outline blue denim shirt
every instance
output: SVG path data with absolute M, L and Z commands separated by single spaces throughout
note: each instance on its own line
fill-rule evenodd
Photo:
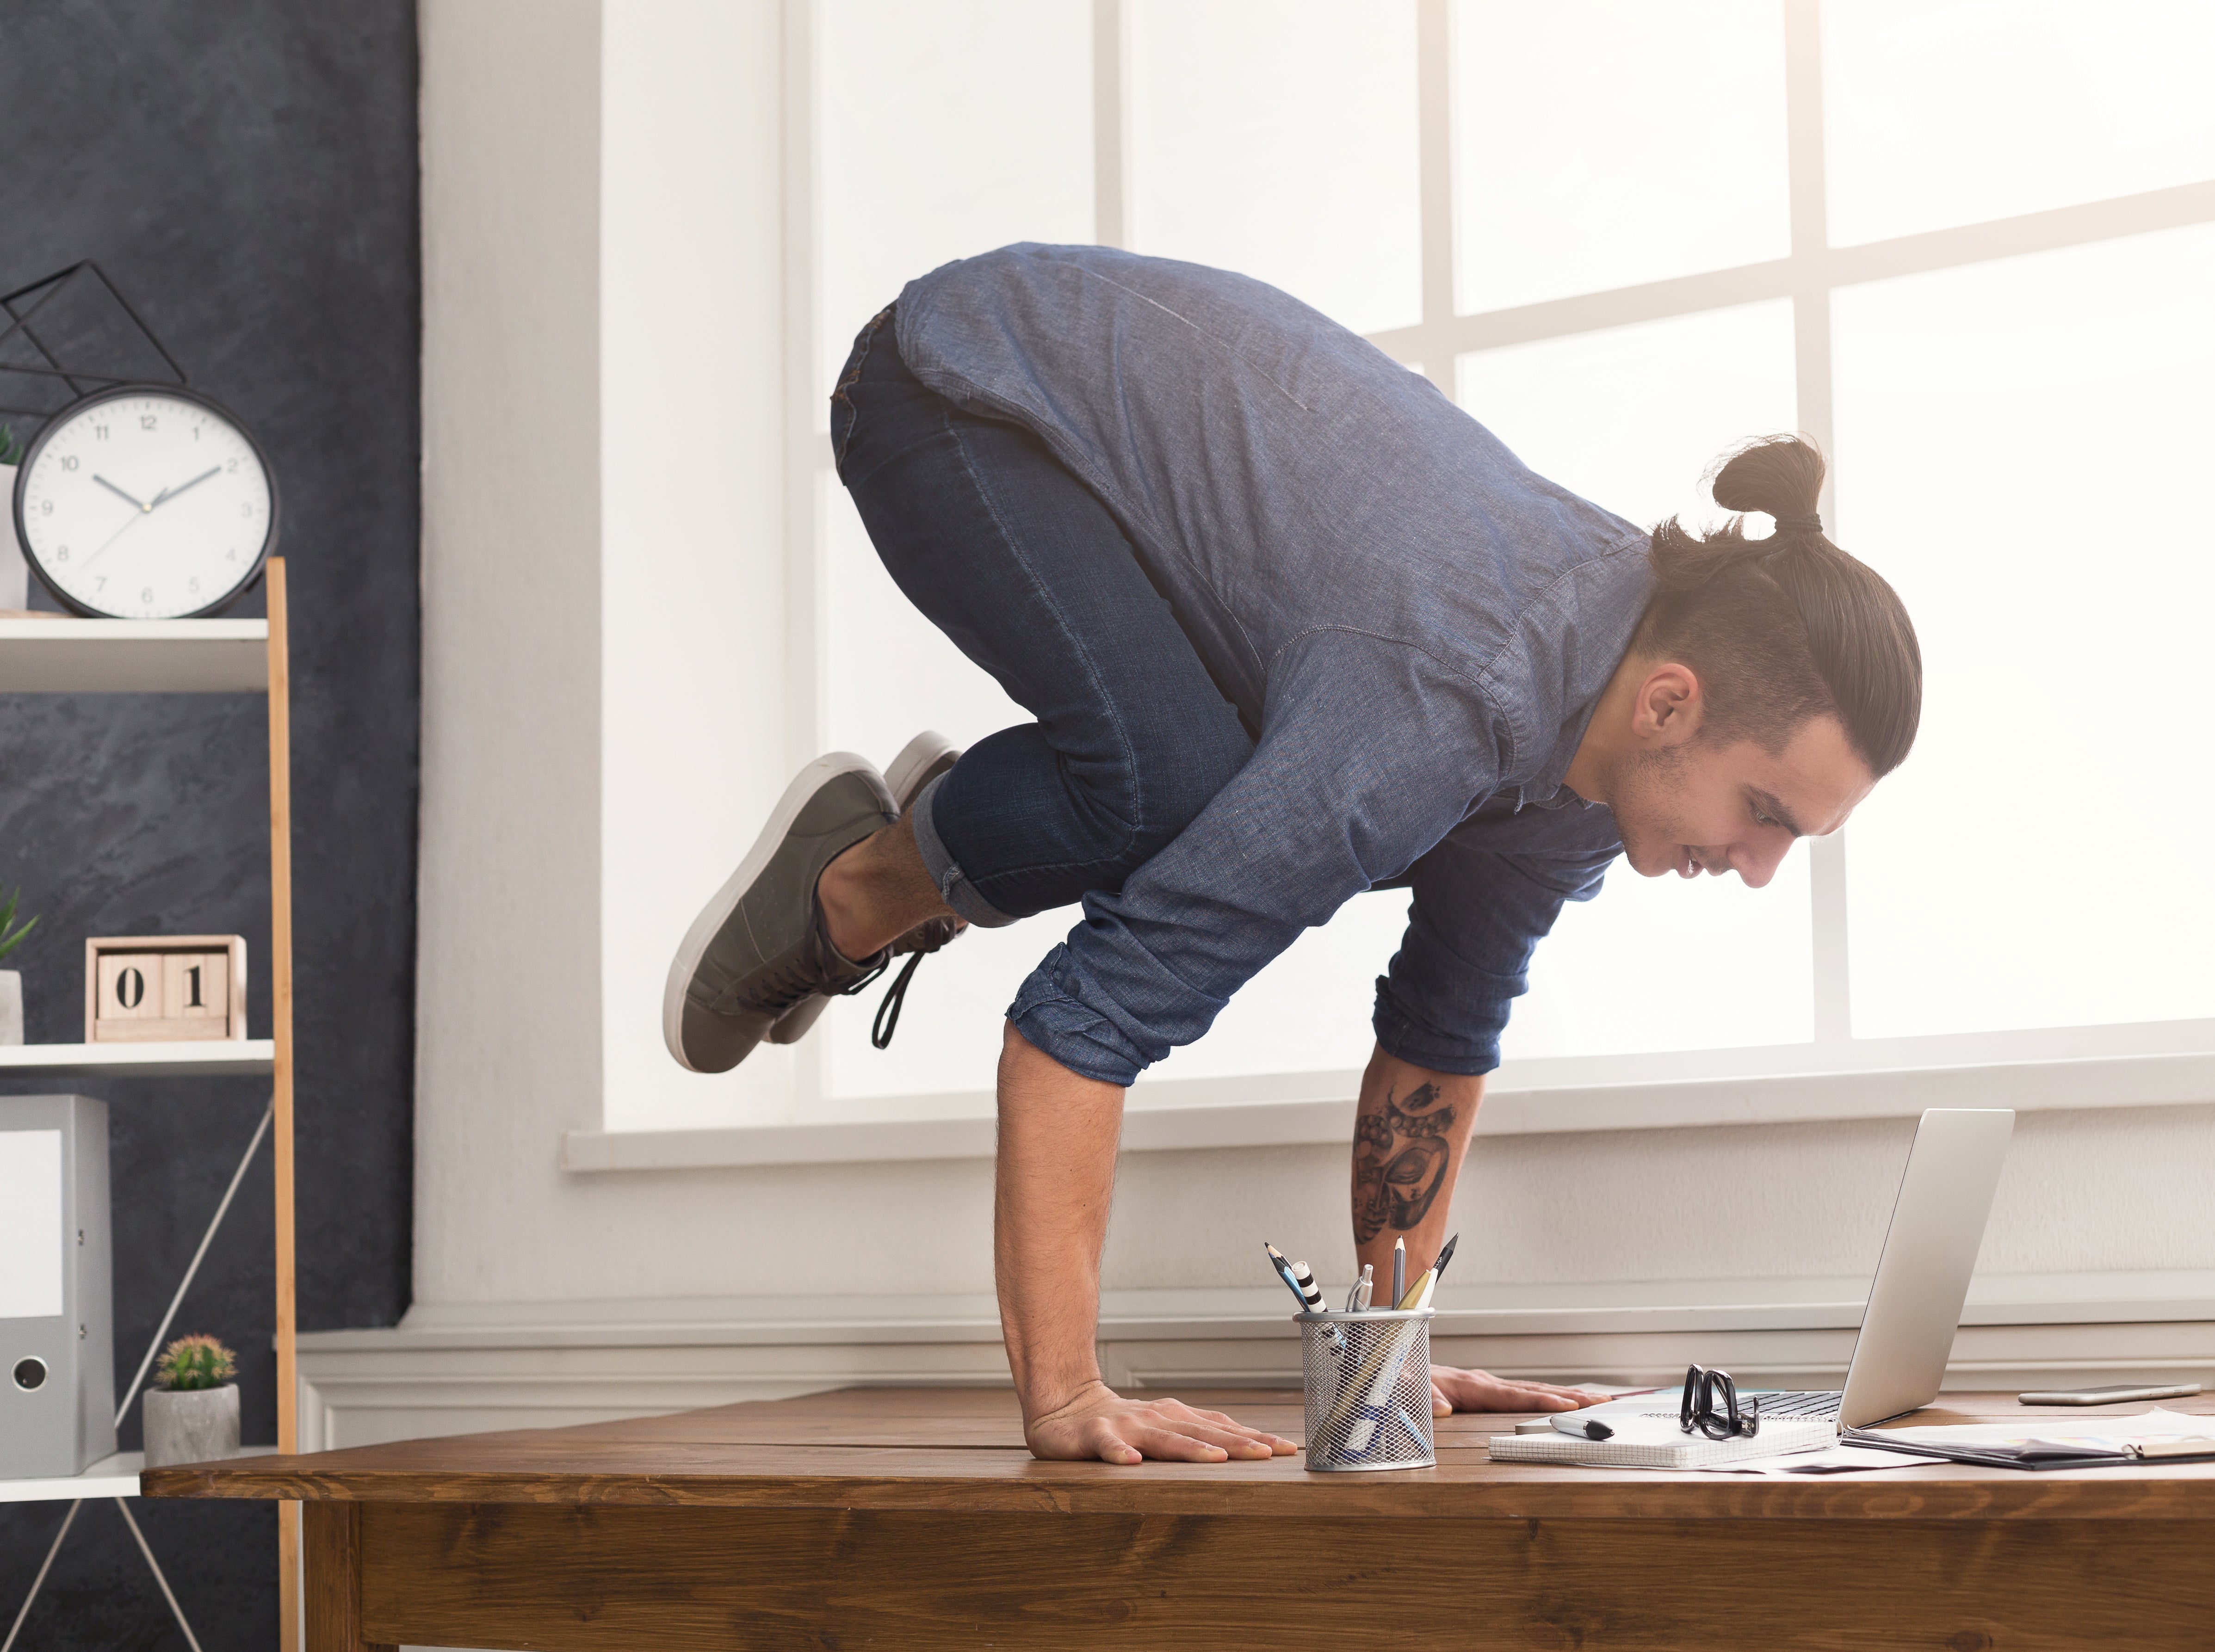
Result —
M 1414 891 L 1408 931 L 1378 988 L 1374 1025 L 1383 1048 L 1421 1067 L 1464 1074 L 1489 1071 L 1532 949 L 1568 899 L 1589 898 L 1620 846 L 1611 814 L 1568 792 L 1562 780 L 1594 704 L 1626 648 L 1649 595 L 1646 533 L 1534 473 L 1423 378 L 1279 290 L 1222 271 L 1096 248 L 1020 245 L 944 266 L 907 285 L 895 308 L 899 352 L 918 379 L 964 408 L 1030 428 L 1117 516 L 1257 742 L 1251 760 L 1183 833 L 1114 891 L 1087 896 L 1082 921 L 1026 981 L 1009 1013 L 1027 1038 L 1077 1073 L 1120 1084 L 1204 1033 L 1234 992 L 1298 936 L 1365 890 L 1403 884 Z

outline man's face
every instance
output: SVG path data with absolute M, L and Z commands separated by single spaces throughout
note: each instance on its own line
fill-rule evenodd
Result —
M 1875 783 L 1868 768 L 1852 750 L 1838 719 L 1825 715 L 1810 720 L 1773 756 L 1751 740 L 1721 746 L 1697 738 L 1641 752 L 1625 767 L 1611 800 L 1628 861 L 1641 876 L 1654 877 L 1672 871 L 1685 878 L 1736 872 L 1752 888 L 1766 885 L 1798 835 L 1824 835 L 1838 829 Z

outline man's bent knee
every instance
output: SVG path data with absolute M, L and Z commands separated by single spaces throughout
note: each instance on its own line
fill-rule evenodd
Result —
M 1150 859 L 1181 835 L 1240 771 L 1251 754 L 1252 745 L 1225 706 L 1223 725 L 1193 728 L 1162 761 L 1141 765 L 1137 779 L 1138 820 L 1132 843 L 1132 867 Z

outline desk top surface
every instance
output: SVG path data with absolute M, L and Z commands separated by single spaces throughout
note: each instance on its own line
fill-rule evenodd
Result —
M 2215 1462 L 2037 1472 L 1935 1463 L 1879 1472 L 1783 1478 L 1567 1467 L 1489 1461 L 1485 1441 L 1520 1420 L 1512 1414 L 1458 1415 L 1438 1423 L 1436 1468 L 1384 1472 L 1310 1473 L 1300 1456 L 1210 1465 L 1040 1462 L 1027 1453 L 1013 1393 L 1004 1389 L 862 1388 L 581 1426 L 433 1438 L 296 1456 L 266 1456 L 147 1471 L 145 1496 L 410 1502 L 514 1502 L 1074 1513 L 1499 1518 L 2215 1519 Z M 2079 1429 L 2147 1407 L 2031 1408 L 2002 1394 L 1951 1393 L 1906 1421 L 1917 1424 L 2046 1420 Z M 1181 1392 L 1178 1397 L 1296 1439 L 1304 1432 L 1298 1393 L 1243 1390 Z M 2169 1408 L 2215 1416 L 2215 1394 L 2163 1402 Z

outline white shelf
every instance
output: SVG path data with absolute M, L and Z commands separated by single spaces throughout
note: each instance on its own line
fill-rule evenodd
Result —
M 140 1476 L 144 1465 L 144 1452 L 119 1453 L 90 1465 L 83 1473 L 72 1477 L 12 1479 L 0 1478 L 0 1502 L 37 1502 L 136 1496 L 140 1495 Z M 242 1446 L 233 1456 L 242 1457 L 274 1454 L 276 1447 L 266 1445 Z
M 20 1075 L 63 1077 L 114 1074 L 151 1077 L 265 1075 L 273 1073 L 273 1040 L 221 1040 L 133 1043 L 65 1043 L 0 1046 L 0 1078 Z
M 120 621 L 59 618 L 0 619 L 0 693 L 168 692 L 264 692 L 267 687 L 267 623 L 261 620 Z
M 0 1479 L 0 1502 L 62 1501 L 135 1496 L 139 1493 L 144 1453 L 119 1453 L 95 1463 L 77 1476 L 42 1478 Z

